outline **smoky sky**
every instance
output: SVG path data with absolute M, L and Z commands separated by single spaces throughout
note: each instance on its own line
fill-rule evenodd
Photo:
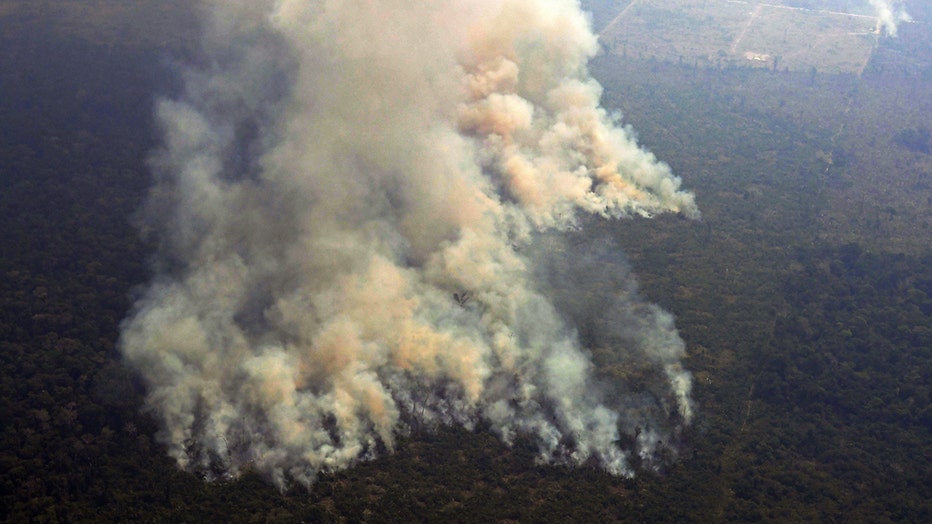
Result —
M 908 13 L 906 12 L 902 1 L 896 0 L 869 0 L 870 5 L 874 8 L 876 16 L 878 17 L 878 27 L 884 29 L 890 36 L 896 36 L 899 22 L 908 22 L 912 20 Z
M 691 377 L 680 363 L 686 352 L 670 315 L 642 298 L 617 246 L 599 241 L 574 249 L 584 217 L 607 220 L 669 212 L 699 217 L 693 198 L 667 166 L 636 142 L 633 131 L 599 105 L 601 89 L 585 67 L 599 47 L 577 2 L 556 0 L 400 1 L 213 0 L 200 4 L 204 29 L 198 59 L 183 68 L 184 93 L 157 103 L 164 142 L 151 160 L 155 181 L 144 212 L 144 228 L 159 238 L 153 277 L 124 323 L 120 345 L 126 361 L 146 378 L 148 406 L 163 425 L 158 437 L 180 466 L 212 477 L 234 477 L 247 468 L 262 472 L 283 489 L 290 481 L 310 486 L 318 472 L 334 470 L 394 449 L 397 437 L 416 425 L 486 423 L 506 444 L 521 436 L 534 440 L 541 463 L 568 464 L 597 463 L 614 475 L 632 475 L 631 452 L 649 463 L 664 435 L 692 419 Z M 622 376 L 599 372 L 605 363 L 633 371 Z

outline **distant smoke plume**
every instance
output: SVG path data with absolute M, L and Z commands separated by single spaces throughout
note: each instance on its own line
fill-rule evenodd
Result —
M 579 464 L 593 460 L 615 475 L 631 475 L 630 451 L 650 464 L 664 432 L 690 421 L 690 376 L 679 363 L 685 352 L 670 315 L 642 301 L 617 252 L 602 247 L 567 248 L 583 216 L 620 217 L 668 212 L 698 216 L 692 195 L 679 189 L 680 181 L 598 105 L 601 89 L 585 69 L 598 44 L 575 0 L 512 0 L 442 1 L 412 0 L 206 0 L 202 56 L 184 72 L 185 95 L 157 106 L 165 143 L 153 160 L 156 182 L 146 209 L 147 225 L 161 239 L 156 275 L 123 325 L 121 347 L 127 361 L 144 375 L 149 385 L 148 403 L 165 428 L 158 436 L 181 466 L 211 476 L 234 476 L 248 467 L 266 473 L 281 488 L 291 480 L 310 486 L 319 471 L 339 469 L 394 447 L 397 435 L 417 425 L 486 423 L 507 443 L 522 435 L 536 442 L 542 463 Z M 591 354 L 618 371 L 595 370 Z
M 891 36 L 897 36 L 897 25 L 901 22 L 908 22 L 912 20 L 900 1 L 896 0 L 869 0 L 871 5 L 875 10 L 878 21 L 878 29 L 882 28 Z

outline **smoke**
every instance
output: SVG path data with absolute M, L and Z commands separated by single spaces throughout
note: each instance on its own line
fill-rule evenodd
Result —
M 869 0 L 871 5 L 875 10 L 878 21 L 878 30 L 882 28 L 892 37 L 897 36 L 897 26 L 899 22 L 910 22 L 912 19 L 903 6 L 901 1 L 895 0 Z
M 668 434 L 691 420 L 690 376 L 679 363 L 685 351 L 670 315 L 641 300 L 619 254 L 608 248 L 567 248 L 584 216 L 612 218 L 668 212 L 699 216 L 692 195 L 679 189 L 680 181 L 599 105 L 600 87 L 585 70 L 598 45 L 578 4 L 571 0 L 401 1 L 205 0 L 202 54 L 184 73 L 184 95 L 157 105 L 165 143 L 152 160 L 156 181 L 145 211 L 145 227 L 160 239 L 155 276 L 124 323 L 120 346 L 127 362 L 141 372 L 149 385 L 148 405 L 164 425 L 158 437 L 179 465 L 211 478 L 235 476 L 245 469 L 261 470 L 283 489 L 290 480 L 310 486 L 318 472 L 339 469 L 394 448 L 397 436 L 416 426 L 487 423 L 507 444 L 522 436 L 535 441 L 542 463 L 597 463 L 613 474 L 632 475 L 630 451 L 649 465 Z

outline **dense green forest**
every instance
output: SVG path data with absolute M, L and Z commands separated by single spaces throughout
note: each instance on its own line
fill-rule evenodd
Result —
M 256 475 L 213 484 L 177 469 L 155 440 L 156 423 L 143 409 L 143 383 L 121 364 L 115 341 L 137 287 L 148 279 L 147 258 L 154 248 L 142 241 L 132 223 L 150 182 L 145 160 L 157 141 L 151 114 L 154 95 L 176 90 L 172 61 L 186 46 L 170 32 L 140 37 L 118 27 L 106 33 L 74 29 L 38 9 L 0 15 L 0 494 L 0 519 L 11 522 L 204 521 L 311 522 L 699 522 L 732 521 L 837 522 L 931 522 L 932 518 L 932 174 L 928 124 L 932 109 L 932 68 L 929 26 L 904 26 L 899 40 L 883 40 L 863 78 L 736 68 L 704 69 L 680 62 L 601 55 L 591 67 L 605 87 L 603 102 L 638 130 L 642 142 L 673 167 L 696 194 L 704 219 L 690 222 L 674 217 L 588 224 L 585 233 L 610 237 L 627 252 L 645 295 L 674 313 L 689 352 L 687 366 L 696 378 L 697 421 L 676 441 L 681 456 L 658 472 L 642 471 L 632 479 L 615 478 L 595 468 L 537 466 L 531 442 L 505 447 L 488 428 L 424 430 L 402 438 L 396 452 L 339 473 L 322 475 L 309 493 L 299 487 L 282 494 Z

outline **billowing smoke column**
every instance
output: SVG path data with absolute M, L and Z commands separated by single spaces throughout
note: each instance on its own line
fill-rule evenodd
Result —
M 161 239 L 156 275 L 123 325 L 121 347 L 127 361 L 146 377 L 149 406 L 165 426 L 159 437 L 180 466 L 212 476 L 234 476 L 248 467 L 263 472 L 282 488 L 291 480 L 310 486 L 319 471 L 339 469 L 394 447 L 398 433 L 439 424 L 486 424 L 507 443 L 521 436 L 536 441 L 542 463 L 599 463 L 612 474 L 631 475 L 630 451 L 650 465 L 665 430 L 690 421 L 690 375 L 679 365 L 685 349 L 668 314 L 640 300 L 625 267 L 591 262 L 608 259 L 598 249 L 570 250 L 563 239 L 587 214 L 610 218 L 668 212 L 698 216 L 692 195 L 679 189 L 680 181 L 597 104 L 601 90 L 585 69 L 598 44 L 575 0 L 434 0 L 218 0 L 204 3 L 206 33 L 198 65 L 186 69 L 184 97 L 158 104 L 165 142 L 153 161 L 156 183 L 146 208 L 147 224 Z M 598 289 L 603 313 L 587 345 L 610 345 L 612 365 L 630 365 L 654 381 L 645 386 L 593 379 L 594 366 L 572 323 L 585 317 L 584 297 Z M 598 281 L 597 267 L 618 267 L 618 278 Z M 622 438 L 636 448 L 621 450 Z
M 902 2 L 898 0 L 869 0 L 870 4 L 875 10 L 878 21 L 878 30 L 882 28 L 886 31 L 888 35 L 895 37 L 897 34 L 897 25 L 901 22 L 908 22 L 912 20 L 902 5 Z

